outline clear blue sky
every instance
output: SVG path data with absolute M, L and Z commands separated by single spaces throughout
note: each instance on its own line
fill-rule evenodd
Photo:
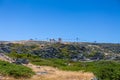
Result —
M 31 38 L 35 39 L 35 38 L 39 39 L 54 38 L 58 38 L 60 37 L 64 39 L 72 39 L 72 40 L 78 37 L 80 41 L 86 41 L 91 42 L 95 41 L 100 42 L 111 42 L 120 43 L 120 0 L 0 0 L 0 40 L 27 40 Z

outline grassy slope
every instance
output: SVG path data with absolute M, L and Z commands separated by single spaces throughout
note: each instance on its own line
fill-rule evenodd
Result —
M 28 58 L 33 64 L 38 65 L 43 65 L 56 67 L 62 70 L 75 71 L 79 71 L 81 70 L 87 72 L 93 72 L 97 77 L 98 78 L 101 80 L 119 80 L 120 78 L 120 63 L 112 61 L 103 61 L 87 62 L 73 62 L 69 60 L 55 59 L 42 59 L 37 56 L 35 56 L 28 54 L 10 54 L 8 55 L 14 58 L 17 57 L 17 58 L 21 57 L 19 58 Z

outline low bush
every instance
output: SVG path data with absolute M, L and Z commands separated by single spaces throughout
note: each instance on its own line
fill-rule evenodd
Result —
M 21 77 L 25 78 L 28 78 L 35 74 L 31 69 L 22 65 L 18 65 L 10 63 L 4 61 L 0 61 L 0 74 L 4 75 L 5 76 L 12 76 L 16 78 L 23 78 Z

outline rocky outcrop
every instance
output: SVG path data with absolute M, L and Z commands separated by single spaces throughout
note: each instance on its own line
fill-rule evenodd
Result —
M 116 59 L 116 57 L 118 61 L 120 54 L 120 44 L 111 44 L 89 43 L 70 43 L 66 44 L 62 43 L 49 43 L 45 42 L 43 43 L 39 43 L 33 42 L 35 43 L 30 44 L 32 43 L 28 44 L 29 43 L 25 44 L 11 43 L 7 43 L 3 44 L 5 43 L 0 44 L 0 52 L 3 53 L 16 53 L 20 54 L 25 53 L 33 54 L 43 58 L 52 58 L 69 59 L 74 60 L 74 61 L 90 59 L 91 60 L 109 59 Z

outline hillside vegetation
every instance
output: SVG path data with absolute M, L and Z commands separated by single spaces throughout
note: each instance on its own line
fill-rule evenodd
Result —
M 14 58 L 16 57 L 17 58 L 26 58 L 30 60 L 31 62 L 32 63 L 36 65 L 49 66 L 56 67 L 62 70 L 71 71 L 78 71 L 89 72 L 93 72 L 96 77 L 100 80 L 119 80 L 120 78 L 120 63 L 115 61 L 101 61 L 85 62 L 75 62 L 70 60 L 56 59 L 47 59 L 39 58 L 38 56 L 27 54 L 10 54 L 8 55 Z
M 94 60 L 120 60 L 120 44 L 111 44 L 89 43 L 66 43 L 68 44 L 64 43 L 51 43 L 47 42 L 41 43 L 35 42 L 33 43 L 31 42 L 27 42 L 23 44 L 15 43 L 11 43 L 3 44 L 5 43 L 0 44 L 0 52 L 3 53 L 19 53 L 17 54 L 27 53 L 31 54 L 36 55 L 42 58 L 51 58 L 66 59 L 70 59 L 74 61 L 85 60 L 89 60 L 87 59 Z
M 45 43 L 39 42 L 28 42 L 30 41 L 24 43 L 4 43 L 0 44 L 0 52 L 5 54 L 13 58 L 14 59 L 22 58 L 25 59 L 29 59 L 31 63 L 32 63 L 36 65 L 41 65 L 50 66 L 61 69 L 61 70 L 72 71 L 76 71 L 91 72 L 100 80 L 120 80 L 120 59 L 120 44 L 116 44 L 90 43 L 61 43 L 55 42 L 57 43 L 43 42 Z

